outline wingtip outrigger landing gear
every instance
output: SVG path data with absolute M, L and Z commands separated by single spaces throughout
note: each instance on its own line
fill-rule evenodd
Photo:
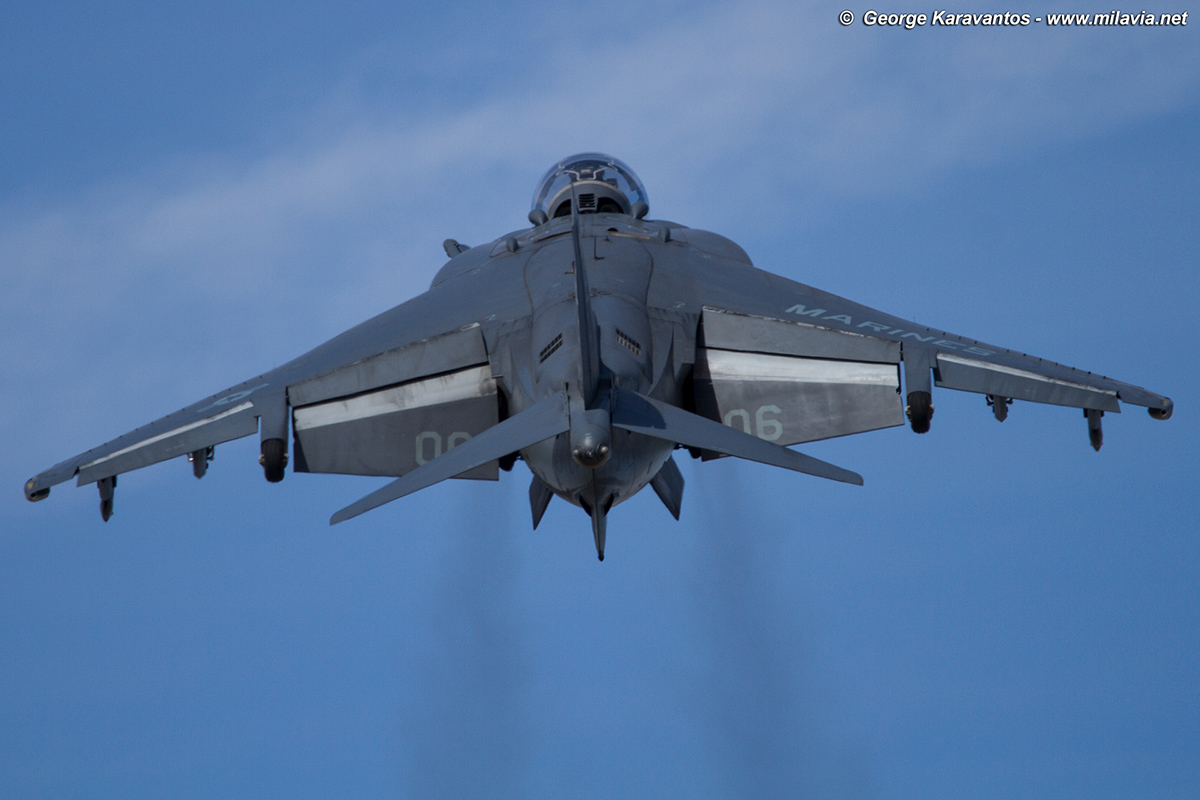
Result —
M 50 493 L 50 487 L 45 487 L 38 490 L 36 479 L 31 479 L 26 483 L 25 490 L 26 499 L 31 502 L 38 502 L 47 498 Z
M 1167 420 L 1172 416 L 1173 410 L 1173 402 L 1167 398 L 1162 398 L 1161 403 L 1161 407 L 1157 408 L 1148 408 L 1148 412 L 1151 417 L 1157 420 Z

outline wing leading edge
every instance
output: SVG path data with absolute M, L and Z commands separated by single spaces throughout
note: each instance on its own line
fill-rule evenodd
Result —
M 771 409 L 782 404 L 756 397 L 775 381 L 793 380 L 787 396 L 804 395 L 810 399 L 799 420 L 826 417 L 826 424 L 805 430 L 788 430 L 788 420 L 767 415 L 766 428 L 773 435 L 782 424 L 785 435 L 773 439 L 791 443 L 852 433 L 902 422 L 892 412 L 901 407 L 918 433 L 929 429 L 933 387 L 985 394 L 997 419 L 1003 420 L 1013 399 L 1079 408 L 1085 413 L 1093 446 L 1100 445 L 1100 417 L 1106 412 L 1119 412 L 1121 402 L 1144 406 L 1155 419 L 1170 418 L 1174 405 L 1169 398 L 1136 385 L 920 325 L 755 268 L 734 252 L 712 257 L 714 233 L 671 230 L 670 243 L 656 248 L 650 306 L 668 314 L 691 308 L 700 318 L 700 346 L 697 353 L 697 406 L 711 405 L 706 415 L 752 430 L 755 407 Z M 900 393 L 899 371 L 903 373 L 905 404 L 891 405 L 886 401 L 887 365 L 893 365 L 892 391 Z M 702 243 L 709 255 L 698 259 L 688 252 L 698 248 L 690 240 Z
M 478 290 L 467 293 L 439 286 L 346 332 L 297 359 L 62 462 L 28 480 L 23 487 L 27 500 L 38 501 L 48 496 L 51 487 L 76 477 L 78 485 L 98 483 L 104 519 L 111 514 L 113 489 L 120 474 L 177 457 L 189 456 L 196 477 L 204 476 L 215 445 L 259 433 L 262 440 L 262 461 L 268 480 L 280 480 L 289 457 L 288 442 L 294 412 L 304 421 L 295 426 L 298 469 L 315 471 L 400 475 L 422 463 L 421 451 L 407 453 L 411 463 L 352 463 L 328 447 L 321 434 L 336 430 L 342 439 L 357 437 L 365 442 L 377 426 L 392 430 L 418 426 L 441 439 L 429 442 L 427 459 L 496 423 L 497 401 L 480 319 L 518 319 L 530 313 L 523 285 L 511 275 L 494 271 L 480 275 Z M 451 429 L 443 438 L 437 426 L 452 405 Z M 481 473 L 461 477 L 493 477 L 486 464 Z M 464 389 L 464 374 L 476 380 Z

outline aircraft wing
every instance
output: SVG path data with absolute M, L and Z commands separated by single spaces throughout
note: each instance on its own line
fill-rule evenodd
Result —
M 482 269 L 468 282 L 451 280 L 340 335 L 291 362 L 197 402 L 116 439 L 60 463 L 25 482 L 27 499 L 42 500 L 53 486 L 75 477 L 78 485 L 99 482 L 105 519 L 111 512 L 112 489 L 119 474 L 177 457 L 190 456 L 196 477 L 203 476 L 215 445 L 259 432 L 263 440 L 263 459 L 270 458 L 268 440 L 278 440 L 286 450 L 290 423 L 294 434 L 292 460 L 297 471 L 399 476 L 499 421 L 495 380 L 481 323 L 529 316 L 529 302 L 518 272 Z M 400 434 L 409 448 L 383 448 L 380 440 Z M 494 463 L 462 477 L 495 478 Z
M 648 304 L 666 314 L 685 310 L 700 316 L 695 372 L 695 400 L 700 412 L 784 445 L 903 424 L 900 375 L 903 370 L 908 415 L 916 431 L 928 430 L 929 396 L 933 386 L 985 394 L 1001 421 L 1013 399 L 1085 409 L 1094 446 L 1099 447 L 1102 412 L 1120 412 L 1120 402 L 1143 406 L 1158 420 L 1171 416 L 1173 401 L 1142 387 L 908 321 L 751 266 L 740 250 L 715 235 L 686 230 L 671 233 L 679 253 L 672 257 L 666 244 L 664 257 L 657 257 Z

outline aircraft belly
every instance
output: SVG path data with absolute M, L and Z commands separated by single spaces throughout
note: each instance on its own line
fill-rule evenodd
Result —
M 614 505 L 626 500 L 648 485 L 670 456 L 673 446 L 667 442 L 627 431 L 613 429 L 613 456 L 601 467 L 595 470 L 582 467 L 570 456 L 569 437 L 565 434 L 533 445 L 522 451 L 522 456 L 531 471 L 556 494 L 577 506 L 581 497 L 590 504 L 594 504 L 596 496 L 614 496 Z
M 602 497 L 612 495 L 616 505 L 630 498 L 647 486 L 670 457 L 675 445 L 662 440 L 619 429 L 613 429 L 614 457 L 596 472 L 596 494 Z

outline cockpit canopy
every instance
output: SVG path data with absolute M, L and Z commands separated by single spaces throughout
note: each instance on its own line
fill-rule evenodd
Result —
M 531 209 L 531 219 L 539 210 L 549 218 L 571 215 L 572 182 L 580 213 L 620 213 L 642 217 L 648 210 L 648 195 L 639 178 L 624 162 L 602 153 L 589 152 L 574 155 L 560 161 L 550 168 L 540 180 L 535 191 Z

